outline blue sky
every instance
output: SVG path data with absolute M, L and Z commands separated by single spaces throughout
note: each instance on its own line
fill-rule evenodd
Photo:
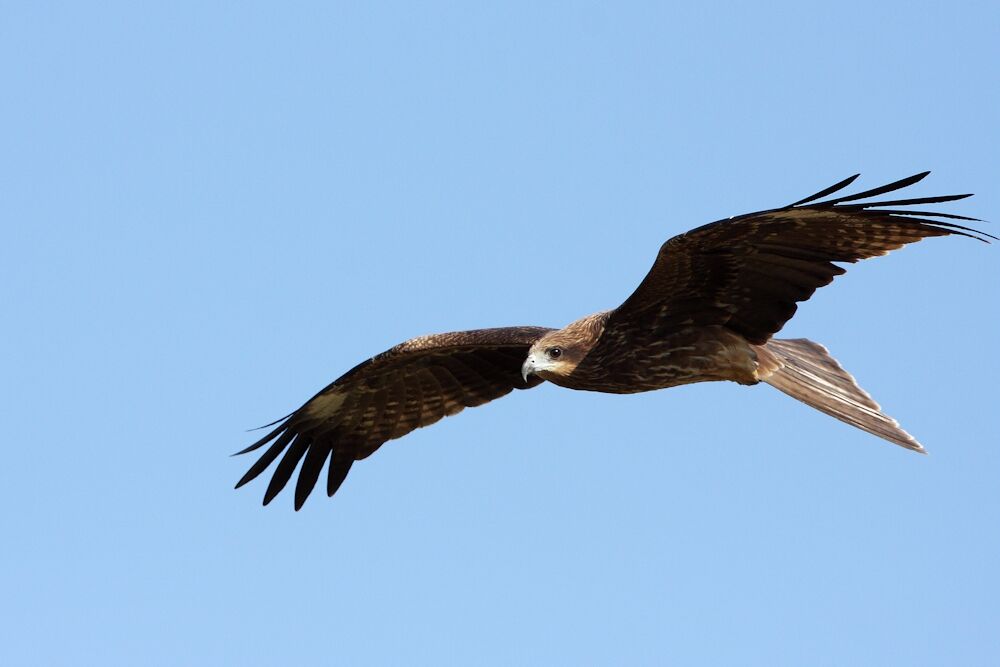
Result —
M 251 461 L 228 456 L 250 442 L 249 429 L 287 413 L 344 370 L 403 339 L 430 332 L 519 324 L 558 325 L 619 303 L 643 277 L 664 239 L 710 220 L 790 202 L 860 170 L 866 187 L 932 168 L 914 194 L 978 193 L 946 210 L 998 221 L 1000 84 L 997 3 L 698 4 L 636 3 L 350 3 L 36 3 L 6 3 L 0 21 L 0 203 L 6 460 L 0 469 L 2 664 L 498 664 L 830 664 L 987 665 L 1000 653 L 1000 406 L 997 395 L 1000 249 L 964 239 L 935 239 L 858 266 L 804 305 L 783 334 L 821 341 L 931 453 L 919 457 L 810 410 L 767 387 L 706 384 L 623 398 L 541 387 L 462 414 L 390 444 L 356 467 L 334 500 L 317 493 L 295 514 L 289 492 L 262 509 L 263 482 L 231 490 Z

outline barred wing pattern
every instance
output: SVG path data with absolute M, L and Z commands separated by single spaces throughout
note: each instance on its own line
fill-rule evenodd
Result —
M 525 383 L 520 370 L 531 344 L 552 329 L 537 327 L 510 327 L 439 334 L 410 339 L 356 366 L 277 424 L 277 428 L 237 454 L 244 454 L 271 444 L 237 484 L 237 489 L 258 476 L 282 455 L 264 495 L 265 506 L 287 485 L 298 463 L 302 462 L 295 490 L 295 509 L 299 510 L 311 492 L 328 460 L 327 494 L 332 497 L 346 477 L 354 461 L 367 457 L 384 443 L 470 407 L 479 406 L 516 390 L 534 387 L 543 381 L 533 377 Z
M 976 220 L 958 215 L 901 209 L 906 206 L 947 202 L 971 196 L 966 194 L 881 201 L 858 202 L 916 184 L 930 172 L 924 172 L 872 190 L 824 201 L 818 201 L 852 184 L 856 175 L 786 207 L 744 215 L 711 223 L 677 236 L 663 244 L 651 270 L 633 294 L 609 316 L 606 329 L 588 361 L 597 364 L 647 340 L 687 326 L 724 325 L 756 344 L 763 344 L 791 318 L 800 303 L 846 270 L 832 262 L 852 262 L 880 255 L 927 237 L 958 234 L 982 240 L 994 237 L 960 225 L 935 219 Z

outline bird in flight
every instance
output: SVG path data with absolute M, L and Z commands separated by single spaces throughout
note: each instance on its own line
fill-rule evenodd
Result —
M 976 221 L 965 216 L 904 208 L 955 201 L 971 194 L 874 201 L 870 200 L 920 182 L 928 171 L 853 195 L 828 198 L 853 183 L 857 174 L 790 205 L 713 222 L 677 236 L 663 244 L 647 276 L 619 307 L 581 318 L 561 329 L 525 326 L 443 333 L 410 339 L 357 365 L 286 417 L 269 425 L 277 428 L 237 454 L 245 454 L 268 446 L 237 484 L 237 489 L 258 476 L 280 457 L 264 495 L 265 506 L 286 486 L 301 460 L 294 496 L 295 510 L 301 509 L 327 465 L 326 490 L 331 497 L 340 487 L 355 461 L 368 457 L 385 442 L 520 389 L 530 389 L 546 381 L 570 389 L 622 394 L 650 391 L 689 383 L 727 380 L 750 386 L 764 382 L 824 413 L 908 449 L 924 453 L 922 445 L 889 417 L 821 345 L 805 339 L 773 339 L 801 303 L 846 270 L 837 264 L 879 256 L 923 238 L 956 234 L 986 242 L 997 237 L 946 220 Z

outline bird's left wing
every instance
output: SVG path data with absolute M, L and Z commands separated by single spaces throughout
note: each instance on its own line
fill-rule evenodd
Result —
M 661 248 L 651 270 L 633 294 L 610 315 L 603 335 L 591 355 L 614 355 L 636 335 L 654 337 L 688 326 L 723 325 L 742 335 L 751 343 L 762 344 L 783 327 L 800 303 L 845 270 L 833 262 L 850 262 L 885 254 L 904 245 L 927 237 L 957 234 L 984 240 L 990 235 L 938 219 L 975 220 L 960 215 L 903 209 L 907 206 L 948 202 L 970 196 L 957 195 L 876 201 L 867 200 L 911 185 L 925 178 L 927 171 L 866 192 L 820 201 L 854 182 L 856 175 L 788 206 L 710 223 L 668 240 Z
M 354 462 L 370 455 L 382 444 L 470 407 L 479 406 L 517 389 L 530 389 L 542 381 L 533 377 L 523 380 L 520 369 L 531 345 L 551 329 L 539 327 L 512 327 L 437 334 L 410 339 L 354 367 L 280 422 L 276 429 L 237 454 L 245 454 L 272 443 L 236 485 L 237 489 L 259 475 L 283 453 L 264 496 L 265 506 L 285 487 L 301 459 L 302 463 L 295 489 L 295 509 L 299 510 L 315 485 L 328 459 L 327 495 L 334 495 Z

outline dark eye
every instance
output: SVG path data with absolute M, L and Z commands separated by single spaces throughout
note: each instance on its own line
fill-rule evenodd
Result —
M 553 347 L 548 350 L 548 356 L 552 359 L 558 359 L 562 354 L 562 349 L 558 347 Z

